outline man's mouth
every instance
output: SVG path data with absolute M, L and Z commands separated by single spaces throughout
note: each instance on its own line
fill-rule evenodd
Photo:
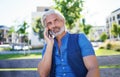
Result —
M 53 31 L 55 33 L 59 32 L 60 30 L 60 28 L 54 28 Z

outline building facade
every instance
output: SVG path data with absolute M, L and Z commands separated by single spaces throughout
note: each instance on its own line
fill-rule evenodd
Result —
M 31 23 L 34 23 L 36 19 L 40 18 L 44 12 L 52 8 L 50 7 L 37 7 L 37 8 L 36 12 L 33 12 L 32 14 L 32 18 Z M 36 47 L 42 45 L 41 41 L 39 40 L 39 36 L 35 34 L 33 30 L 31 28 L 31 31 L 29 33 L 29 38 L 31 41 L 31 46 Z
M 100 41 L 100 36 L 104 31 L 106 34 L 106 26 L 92 26 L 91 30 L 90 31 L 89 37 L 91 41 Z
M 0 44 L 3 44 L 11 42 L 11 39 L 8 34 L 9 28 L 7 26 L 1 25 L 0 26 Z
M 119 25 L 120 25 L 120 8 L 119 8 L 115 10 L 106 18 L 107 33 L 110 39 L 114 38 L 111 33 L 111 28 L 113 23 L 115 23 Z

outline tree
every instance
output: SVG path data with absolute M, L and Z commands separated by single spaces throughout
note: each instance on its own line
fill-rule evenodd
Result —
M 12 35 L 12 33 L 15 33 L 15 27 L 13 26 L 11 26 L 8 32 L 8 35 Z
M 87 36 L 90 32 L 91 27 L 92 29 L 92 25 L 88 24 L 84 24 L 86 23 L 82 24 L 84 23 L 80 24 L 82 23 L 79 24 L 80 31 L 85 33 Z
M 33 31 L 38 35 L 39 35 L 39 39 L 43 38 L 44 36 L 43 35 L 44 27 L 42 25 L 40 19 L 41 21 L 41 18 L 37 18 L 36 20 L 35 18 L 35 21 L 32 26 Z
M 117 37 L 119 32 L 118 29 L 118 25 L 115 23 L 112 24 L 111 32 L 113 36 Z
M 30 26 L 28 26 L 27 22 L 24 21 L 23 24 L 19 25 L 18 26 L 17 30 L 15 31 L 19 34 L 26 34 L 26 29 Z
M 83 1 L 81 0 L 54 0 L 56 4 L 55 9 L 57 9 L 61 12 L 63 12 L 61 13 L 65 16 L 67 27 L 68 29 L 72 29 L 75 25 L 75 23 L 79 20 L 81 16 L 80 12 L 82 11 Z
M 120 38 L 120 24 L 118 27 L 118 35 Z
M 92 26 L 88 24 L 89 25 L 83 25 L 83 31 L 87 36 L 89 34 L 90 30 L 92 27 Z
M 104 42 L 108 37 L 106 33 L 104 31 L 100 36 L 101 41 L 103 41 Z
M 16 32 L 17 34 L 18 32 L 19 36 L 21 35 L 22 36 L 22 40 L 20 41 L 24 42 L 28 42 L 28 39 L 25 38 L 28 36 L 26 36 L 28 33 L 26 31 L 27 28 L 29 27 L 26 21 L 24 21 L 23 24 L 19 25 L 18 26 Z

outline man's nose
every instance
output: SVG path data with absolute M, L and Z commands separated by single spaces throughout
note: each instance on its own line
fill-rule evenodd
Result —
M 53 27 L 57 26 L 53 23 L 52 26 Z

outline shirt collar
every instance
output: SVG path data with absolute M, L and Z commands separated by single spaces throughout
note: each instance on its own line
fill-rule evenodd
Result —
M 67 38 L 68 38 L 69 34 L 69 32 L 65 32 L 67 33 L 62 37 L 61 41 L 62 41 Z M 56 37 L 55 40 L 56 41 L 57 41 Z

